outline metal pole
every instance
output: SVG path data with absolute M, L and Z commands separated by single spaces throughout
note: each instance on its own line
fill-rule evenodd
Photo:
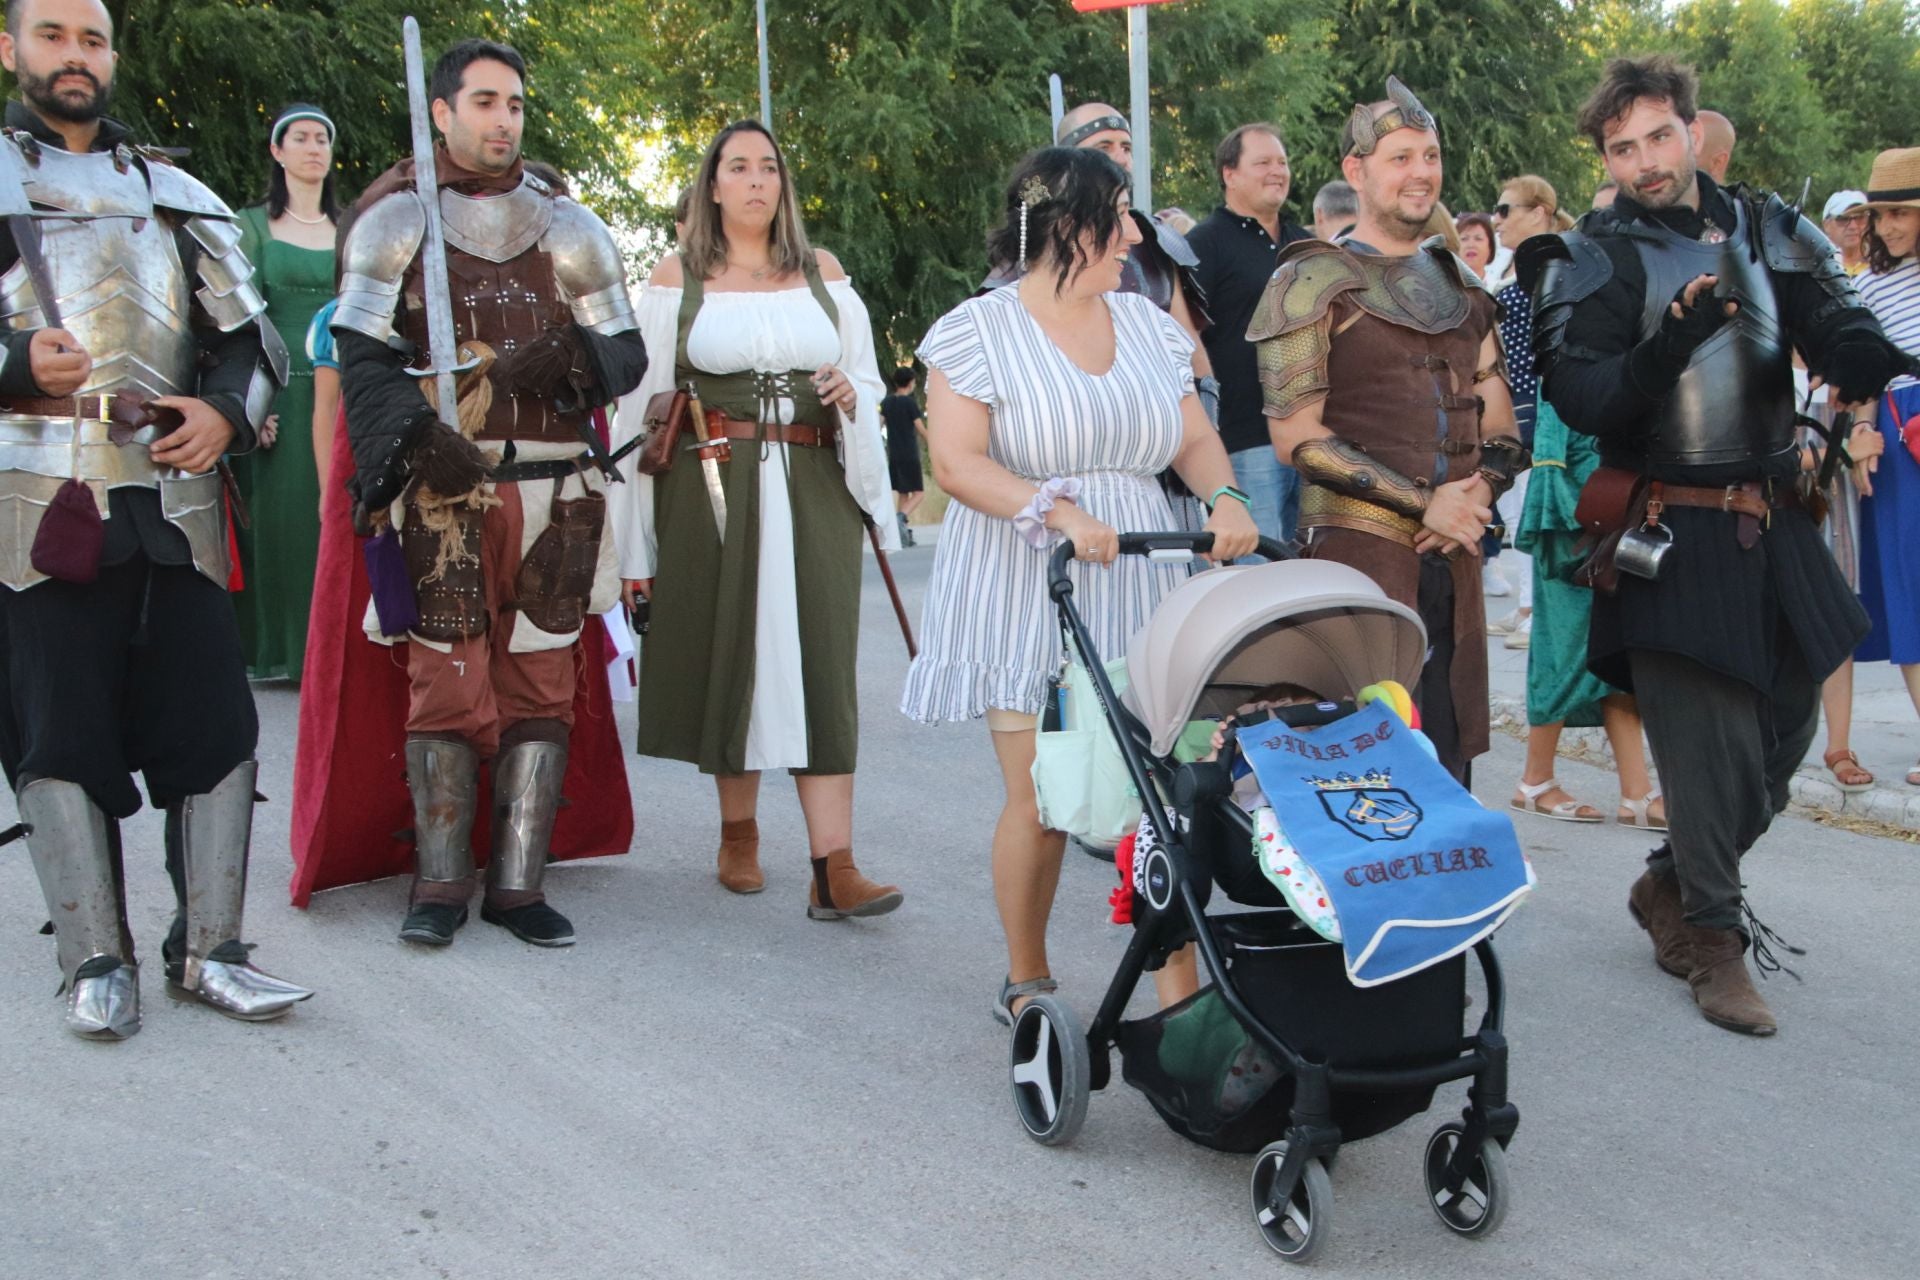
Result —
M 766 8 L 766 0 L 756 0 L 760 110 L 761 124 L 771 130 L 771 108 L 769 62 Z
M 1151 188 L 1151 153 L 1149 132 L 1150 114 L 1147 7 L 1141 5 L 1129 8 L 1129 52 L 1131 95 L 1131 125 L 1133 152 L 1133 206 L 1149 215 L 1153 208 Z
M 1062 82 L 1058 74 L 1049 74 L 1049 92 L 1052 132 L 1049 137 L 1050 143 L 1058 137 L 1059 125 L 1065 111 Z

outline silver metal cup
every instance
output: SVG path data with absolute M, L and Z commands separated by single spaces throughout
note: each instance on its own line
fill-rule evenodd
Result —
M 1614 563 L 1618 570 L 1651 581 L 1657 580 L 1664 559 L 1673 545 L 1674 536 L 1669 526 L 1656 524 L 1627 531 L 1620 539 L 1615 552 Z

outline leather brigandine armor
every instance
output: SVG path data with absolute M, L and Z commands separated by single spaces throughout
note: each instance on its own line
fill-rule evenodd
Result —
M 252 278 L 255 271 L 239 248 L 241 231 L 234 214 L 209 188 L 156 155 L 124 145 L 107 152 L 72 153 L 10 133 L 0 137 L 0 182 L 19 182 L 36 209 L 54 211 L 34 218 L 62 322 L 93 356 L 92 374 L 76 398 L 99 403 L 117 393 L 193 396 L 199 392 L 197 325 L 209 324 L 226 333 L 250 324 L 258 326 L 265 354 L 244 396 L 247 419 L 257 431 L 287 376 L 287 353 Z M 74 419 L 13 412 L 0 403 L 0 583 L 21 590 L 46 578 L 30 564 L 30 549 L 49 500 L 69 477 L 89 483 L 103 512 L 109 488 L 140 487 L 158 490 L 164 516 L 186 536 L 196 568 L 224 586 L 231 570 L 220 475 L 184 476 L 153 461 L 148 448 L 165 429 L 151 426 L 122 438 L 110 437 L 104 413 L 80 420 L 77 450 Z M 47 327 L 23 259 L 0 276 L 0 320 L 16 330 Z

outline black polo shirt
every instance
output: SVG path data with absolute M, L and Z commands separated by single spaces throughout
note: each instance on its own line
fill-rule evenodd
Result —
M 1274 268 L 1281 246 L 1311 237 L 1309 230 L 1282 217 L 1278 244 L 1257 219 L 1236 213 L 1222 206 L 1193 228 L 1187 239 L 1201 261 L 1193 274 L 1206 295 L 1213 324 L 1201 335 L 1220 386 L 1220 436 L 1229 452 L 1270 445 L 1270 438 L 1264 415 L 1254 347 L 1245 337 L 1250 320 Z

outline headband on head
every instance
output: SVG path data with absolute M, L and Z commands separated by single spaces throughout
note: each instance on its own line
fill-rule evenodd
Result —
M 1100 132 L 1116 130 L 1130 134 L 1130 126 L 1125 118 L 1116 114 L 1110 114 L 1097 117 L 1075 128 L 1059 139 L 1055 145 L 1066 147 L 1076 147 L 1088 138 Z
M 1389 74 L 1386 84 L 1390 107 L 1376 118 L 1369 104 L 1356 104 L 1342 133 L 1341 156 L 1354 155 L 1364 157 L 1371 154 L 1388 134 L 1403 128 L 1437 132 L 1436 120 L 1414 94 L 1395 76 Z
M 270 143 L 277 146 L 281 144 L 286 131 L 292 124 L 303 120 L 321 123 L 326 127 L 330 140 L 336 138 L 338 132 L 332 120 L 322 111 L 314 107 L 301 105 L 289 108 L 275 119 L 270 129 Z

